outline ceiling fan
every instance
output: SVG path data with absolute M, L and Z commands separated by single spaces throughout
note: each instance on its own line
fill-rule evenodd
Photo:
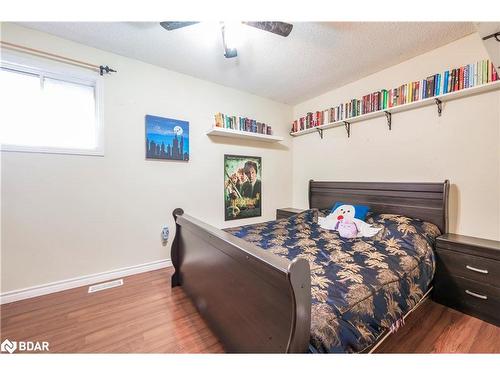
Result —
M 242 24 L 257 28 L 266 31 L 285 37 L 287 37 L 290 33 L 292 31 L 293 25 L 288 23 L 283 22 L 271 21 L 259 21 L 257 22 L 242 22 Z M 221 22 L 221 28 L 224 51 L 224 56 L 227 58 L 233 58 L 237 56 L 237 52 L 236 48 L 232 47 L 227 44 L 226 33 L 226 26 L 224 22 Z M 169 31 L 185 27 L 199 23 L 199 21 L 167 21 L 159 23 L 165 29 Z

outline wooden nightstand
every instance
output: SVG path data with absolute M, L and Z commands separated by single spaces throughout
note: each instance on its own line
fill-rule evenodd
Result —
M 276 210 L 276 219 L 288 218 L 289 217 L 299 213 L 305 211 L 305 209 L 287 208 L 281 208 Z
M 436 243 L 436 272 L 434 280 L 434 290 L 433 297 L 435 301 L 494 324 L 500 327 L 500 242 L 472 237 L 453 234 L 446 234 L 437 238 Z

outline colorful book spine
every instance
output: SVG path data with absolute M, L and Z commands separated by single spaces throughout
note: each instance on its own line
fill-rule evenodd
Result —
M 486 84 L 488 81 L 487 73 L 486 62 L 483 60 L 481 64 L 482 70 L 482 84 Z
M 448 92 L 448 87 L 449 75 L 449 71 L 445 71 L 444 75 L 443 86 L 443 94 L 449 93 Z
M 491 71 L 489 61 L 485 61 L 486 69 L 486 81 L 485 83 L 491 82 Z
M 468 64 L 468 87 L 474 87 L 473 74 L 473 64 Z

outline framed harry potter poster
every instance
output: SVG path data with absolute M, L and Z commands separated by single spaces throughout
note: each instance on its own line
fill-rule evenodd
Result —
M 262 162 L 261 157 L 234 155 L 224 155 L 224 197 L 225 221 L 262 216 Z

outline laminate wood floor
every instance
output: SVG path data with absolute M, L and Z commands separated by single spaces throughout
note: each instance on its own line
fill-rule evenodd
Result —
M 376 353 L 500 353 L 500 327 L 488 323 L 437 303 L 428 299 L 407 318 L 406 324 L 395 333 L 390 336 L 377 348 Z
M 219 353 L 223 351 L 222 346 L 206 325 L 190 301 L 181 288 L 171 288 L 169 281 L 174 269 L 169 268 L 125 277 L 123 286 L 88 294 L 88 286 L 2 305 L 0 309 L 1 315 L 1 339 L 33 341 L 49 341 L 50 353 Z
M 201 318 L 181 288 L 170 289 L 170 279 L 173 269 L 169 268 L 126 277 L 123 286 L 90 294 L 87 293 L 88 286 L 3 305 L 0 307 L 1 323 L 1 342 L 6 338 L 17 341 L 49 341 L 51 353 L 223 353 L 223 347 Z M 378 353 L 424 353 L 449 352 L 500 353 L 500 328 L 463 314 L 428 300 L 409 318 L 407 324 L 395 334 L 390 336 L 378 349 Z

